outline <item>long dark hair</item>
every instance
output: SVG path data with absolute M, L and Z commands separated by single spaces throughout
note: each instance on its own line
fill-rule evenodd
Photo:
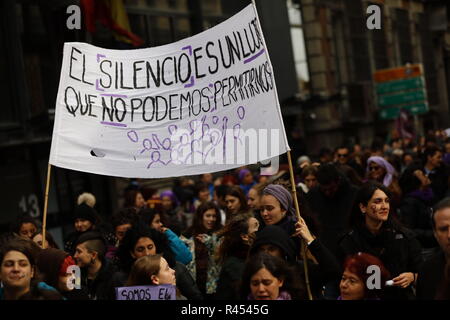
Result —
M 400 177 L 399 182 L 399 184 L 401 188 L 404 195 L 406 195 L 410 193 L 419 189 L 420 189 L 421 185 L 421 181 L 413 173 L 417 170 L 424 172 L 423 165 L 419 162 L 414 162 L 408 166 Z
M 197 209 L 194 216 L 193 221 L 193 225 L 185 231 L 186 236 L 191 236 L 204 233 L 210 233 L 218 231 L 222 228 L 221 217 L 220 211 L 218 207 L 213 201 L 207 201 L 209 202 L 202 203 Z M 203 224 L 203 219 L 204 213 L 211 209 L 215 210 L 216 214 L 216 220 L 214 226 L 212 230 L 206 230 Z
M 244 235 L 248 234 L 249 224 L 249 219 L 255 216 L 250 213 L 241 213 L 243 214 L 238 214 L 232 217 L 230 221 L 225 225 L 223 229 L 218 232 L 218 237 L 222 236 L 223 239 L 218 249 L 216 257 L 218 261 L 223 263 L 228 256 L 236 255 L 240 255 L 247 249 L 248 252 L 249 246 L 244 243 L 240 235 Z
M 249 207 L 248 206 L 246 197 L 242 189 L 238 186 L 230 186 L 227 190 L 225 196 L 225 197 L 228 195 L 233 196 L 238 198 L 240 202 L 240 208 L 238 212 L 239 213 L 244 213 L 249 211 Z
M 167 238 L 164 234 L 145 225 L 141 223 L 138 223 L 128 230 L 127 231 L 118 249 L 118 256 L 120 264 L 121 269 L 126 272 L 130 271 L 131 267 L 135 260 L 131 255 L 132 250 L 133 251 L 136 244 L 140 238 L 145 237 L 152 239 L 155 244 L 157 253 L 161 253 L 167 261 L 170 267 L 174 269 L 176 262 L 173 253 L 169 245 Z
M 159 214 L 164 225 L 166 221 L 165 222 L 164 215 L 158 211 L 154 209 L 148 208 L 144 208 L 140 210 L 139 209 L 138 215 L 141 222 L 145 225 L 151 227 L 151 225 L 156 215 Z
M 242 277 L 240 292 L 241 299 L 247 300 L 250 293 L 250 284 L 252 276 L 262 269 L 266 269 L 276 278 L 283 281 L 283 284 L 280 288 L 280 293 L 284 291 L 290 294 L 292 300 L 304 299 L 306 296 L 300 281 L 296 276 L 292 268 L 291 269 L 285 261 L 277 257 L 272 256 L 263 252 L 252 256 L 252 258 L 247 261 Z
M 134 190 L 129 190 L 125 191 L 124 198 L 124 205 L 123 205 L 125 208 L 130 207 L 135 207 L 136 200 L 137 194 L 142 192 L 140 190 L 136 190 L 132 189 Z
M 349 221 L 349 226 L 352 228 L 365 226 L 365 215 L 363 215 L 360 208 L 360 204 L 367 206 L 369 202 L 376 190 L 381 190 L 386 194 L 389 199 L 392 199 L 392 194 L 387 187 L 380 183 L 372 181 L 367 182 L 361 186 L 356 195 L 352 208 Z M 399 231 L 404 231 L 404 229 L 392 211 L 393 206 L 390 204 L 388 219 L 382 226 L 389 226 Z

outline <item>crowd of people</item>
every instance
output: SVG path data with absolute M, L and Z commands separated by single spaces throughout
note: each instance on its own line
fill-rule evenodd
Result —
M 97 212 L 95 195 L 85 192 L 78 197 L 73 214 L 73 232 L 66 237 L 61 249 L 48 231 L 44 237 L 38 223 L 29 217 L 21 217 L 0 240 L 0 300 L 36 299 L 51 300 L 115 300 L 117 287 L 168 284 L 176 286 L 177 300 L 291 300 L 314 299 L 339 300 L 383 300 L 450 299 L 450 138 L 439 131 L 416 141 L 409 139 L 393 139 L 388 145 L 375 138 L 371 146 L 343 145 L 331 150 L 323 147 L 317 159 L 304 154 L 294 163 L 296 191 L 295 198 L 286 165 L 274 176 L 263 176 L 251 167 L 242 167 L 228 172 L 176 178 L 171 190 L 156 190 L 143 186 L 133 179 L 124 192 L 123 207 L 111 216 Z M 73 266 L 79 267 L 78 285 L 70 285 Z M 296 198 L 301 218 L 296 214 Z

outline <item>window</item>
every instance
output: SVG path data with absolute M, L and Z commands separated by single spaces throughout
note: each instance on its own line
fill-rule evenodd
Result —
M 366 18 L 363 9 L 362 1 L 345 1 L 345 11 L 348 17 L 348 30 L 351 46 L 351 54 L 350 61 L 353 61 L 353 67 L 354 81 L 370 81 L 371 77 L 370 60 L 367 42 L 366 25 Z
M 385 28 L 382 27 L 381 29 L 376 29 L 370 30 L 372 44 L 374 61 L 376 70 L 382 69 L 389 68 L 389 61 L 387 53 L 386 37 L 385 32 Z M 381 15 L 381 22 L 383 26 L 384 20 L 384 6 L 377 3 L 376 5 L 380 7 Z M 367 4 L 371 5 L 372 3 Z
M 424 70 L 426 85 L 428 99 L 429 105 L 439 105 L 439 99 L 437 81 L 437 73 L 434 59 L 433 46 L 433 40 L 430 35 L 431 31 L 429 29 L 429 17 L 424 14 L 419 14 L 419 31 L 421 39 L 421 46 L 423 61 Z
M 302 22 L 300 8 L 299 4 L 291 0 L 288 0 L 287 3 L 290 26 L 293 51 L 296 70 L 299 88 L 299 92 L 303 93 L 308 90 L 309 85 L 309 73 L 308 69 L 307 56 L 305 46 L 304 35 L 302 27 Z
M 397 36 L 399 48 L 400 56 L 400 64 L 413 63 L 413 50 L 411 40 L 411 35 L 408 11 L 401 9 L 396 9 L 396 16 Z

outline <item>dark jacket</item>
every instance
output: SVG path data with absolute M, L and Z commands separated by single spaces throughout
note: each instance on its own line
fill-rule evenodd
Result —
M 310 209 L 317 219 L 320 226 L 319 233 L 319 237 L 324 245 L 334 254 L 336 254 L 338 250 L 338 240 L 341 235 L 348 230 L 347 228 L 348 220 L 357 190 L 357 188 L 349 183 L 347 178 L 342 176 L 339 188 L 338 190 L 332 199 L 328 198 L 321 192 L 319 187 L 316 187 L 310 190 L 306 196 Z
M 411 230 L 423 248 L 430 248 L 437 247 L 438 244 L 434 236 L 431 224 L 431 206 L 421 199 L 419 193 L 415 192 L 416 193 L 411 193 L 405 196 L 401 203 L 399 208 L 400 218 L 403 224 Z
M 176 281 L 176 285 L 179 290 L 181 294 L 189 300 L 203 300 L 203 296 L 197 286 L 196 282 L 192 277 L 186 266 L 181 263 L 177 261 L 175 268 Z
M 111 299 L 112 283 L 112 279 L 113 275 L 116 271 L 114 265 L 107 259 L 105 259 L 95 279 L 91 280 L 87 278 L 87 268 L 82 268 L 81 286 L 87 288 L 90 301 L 91 300 L 107 300 Z
M 443 282 L 446 259 L 444 254 L 440 249 L 439 252 L 434 255 L 429 259 L 425 261 L 419 271 L 417 282 L 417 288 L 416 293 L 417 299 L 426 300 L 431 300 L 435 299 L 439 287 Z
M 362 252 L 378 257 L 389 271 L 392 279 L 396 277 L 402 273 L 409 272 L 417 273 L 422 264 L 421 247 L 417 240 L 410 235 L 387 226 L 383 226 L 379 234 L 375 235 L 370 232 L 365 226 L 356 226 L 355 228 L 343 236 L 339 243 L 340 251 L 338 255 L 342 264 L 346 256 Z M 383 299 L 412 299 L 414 298 L 411 286 L 404 289 L 397 287 L 389 287 L 385 289 Z
M 237 300 L 239 297 L 239 285 L 241 280 L 245 265 L 245 258 L 236 256 L 228 256 L 225 260 L 222 266 L 218 282 L 216 293 L 214 297 L 217 300 Z
M 311 289 L 314 299 L 318 299 L 322 298 L 322 287 L 328 282 L 339 278 L 342 273 L 340 265 L 334 255 L 317 239 L 316 239 L 307 247 L 319 264 L 316 264 L 309 260 L 307 264 Z M 250 251 L 250 255 L 255 254 L 261 245 L 270 244 L 275 246 L 281 249 L 285 255 L 285 260 L 290 264 L 295 267 L 301 280 L 305 283 L 305 273 L 303 261 L 295 259 L 299 254 L 292 238 L 287 235 L 282 229 L 276 226 L 268 226 L 256 233 L 256 239 Z
M 440 167 L 436 168 L 430 173 L 428 175 L 429 180 L 430 178 L 431 183 L 431 187 L 435 196 L 433 203 L 434 204 L 441 200 L 443 198 L 444 198 L 448 189 L 448 183 L 449 171 L 448 167 L 444 164 L 443 163 Z

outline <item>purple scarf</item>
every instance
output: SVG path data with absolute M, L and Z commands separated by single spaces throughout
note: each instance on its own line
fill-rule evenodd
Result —
M 387 187 L 392 183 L 393 176 L 397 176 L 397 174 L 395 168 L 387 161 L 383 158 L 378 156 L 371 156 L 367 161 L 367 174 L 369 171 L 369 166 L 371 162 L 373 162 L 384 168 L 386 171 L 386 173 L 383 180 L 383 185 Z
M 251 173 L 251 171 L 245 168 L 243 169 L 241 169 L 238 174 L 239 179 L 240 183 L 248 173 Z
M 271 195 L 275 197 L 280 203 L 282 208 L 286 210 L 290 215 L 295 217 L 296 214 L 295 209 L 293 203 L 293 199 L 290 193 L 287 189 L 280 185 L 270 184 L 263 191 L 263 195 Z
M 278 298 L 275 300 L 292 300 L 292 299 L 289 293 L 285 291 L 281 291 L 279 294 Z M 247 300 L 255 300 L 254 296 L 250 293 L 247 297 Z

